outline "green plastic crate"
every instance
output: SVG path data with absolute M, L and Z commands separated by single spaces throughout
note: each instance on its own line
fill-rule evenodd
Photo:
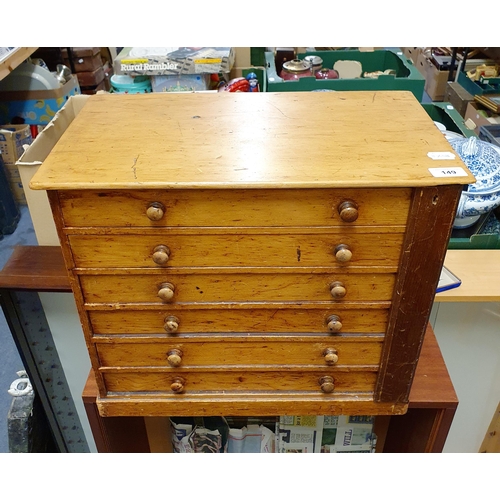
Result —
M 320 56 L 323 60 L 323 67 L 333 68 L 334 63 L 339 60 L 353 60 L 361 62 L 363 72 L 384 71 L 388 69 L 396 70 L 396 75 L 383 75 L 374 79 L 368 78 L 326 80 L 317 80 L 313 77 L 304 77 L 294 81 L 286 81 L 277 75 L 273 52 L 265 52 L 267 75 L 267 92 L 299 91 L 310 91 L 324 89 L 342 91 L 365 91 L 402 90 L 411 91 L 420 102 L 423 96 L 425 80 L 411 61 L 405 57 L 401 50 L 386 49 L 366 52 L 355 50 L 321 51 L 308 52 L 298 55 L 299 59 L 312 55 Z
M 476 230 L 476 232 L 468 237 L 453 237 L 453 233 L 448 244 L 448 249 L 500 249 L 500 223 L 492 211 L 479 227 Z
M 443 102 L 433 103 L 423 103 L 422 106 L 426 111 L 432 120 L 442 123 L 450 132 L 454 132 L 462 135 L 467 138 L 473 136 L 477 137 L 477 135 L 474 131 L 469 129 L 465 126 L 463 117 L 458 112 L 451 103 Z

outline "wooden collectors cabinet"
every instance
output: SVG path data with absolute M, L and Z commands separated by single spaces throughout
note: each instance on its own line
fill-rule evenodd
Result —
M 32 180 L 32 189 L 47 189 L 99 390 L 98 406 L 102 416 L 344 414 L 402 414 L 407 410 L 409 392 L 462 186 L 475 181 L 460 160 L 433 160 L 427 153 L 454 153 L 411 92 L 359 92 L 303 93 L 92 95 Z M 428 168 L 462 167 L 463 176 L 435 177 Z

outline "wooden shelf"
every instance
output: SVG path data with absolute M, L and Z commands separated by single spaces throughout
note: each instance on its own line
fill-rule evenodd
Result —
M 3 60 L 0 63 L 0 81 L 4 78 L 32 54 L 36 51 L 38 47 L 21 47 L 17 48 Z

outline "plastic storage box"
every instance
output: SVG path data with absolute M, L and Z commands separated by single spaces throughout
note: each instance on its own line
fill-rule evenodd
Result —
M 493 211 L 483 216 L 474 227 L 470 229 L 468 234 L 463 234 L 463 230 L 461 231 L 453 230 L 448 246 L 448 249 L 500 249 L 500 223 Z
M 479 130 L 479 138 L 492 144 L 496 146 L 500 147 L 500 125 L 482 125 Z
M 328 90 L 347 91 L 357 91 L 404 90 L 411 91 L 420 102 L 423 96 L 425 80 L 410 60 L 406 58 L 401 50 L 384 49 L 367 52 L 357 50 L 319 51 L 303 53 L 298 55 L 300 60 L 309 55 L 317 55 L 323 59 L 323 67 L 331 69 L 337 60 L 352 60 L 361 62 L 363 72 L 385 71 L 391 69 L 395 71 L 397 75 L 382 75 L 377 78 L 367 78 L 324 80 L 317 80 L 313 77 L 304 77 L 294 81 L 285 81 L 277 74 L 273 52 L 265 52 L 267 75 L 267 92 Z

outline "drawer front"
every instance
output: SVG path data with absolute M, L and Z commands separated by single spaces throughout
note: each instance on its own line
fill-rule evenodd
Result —
M 389 309 L 375 308 L 371 309 L 353 308 L 344 308 L 340 305 L 333 305 L 329 307 L 314 308 L 303 306 L 284 308 L 220 308 L 195 309 L 189 308 L 172 308 L 168 310 L 92 310 L 88 311 L 94 335 L 120 335 L 135 334 L 176 335 L 196 333 L 319 333 L 327 335 L 338 333 L 384 333 L 386 328 Z M 338 323 L 333 331 L 329 329 L 332 315 Z M 173 321 L 179 326 L 172 332 Z
M 360 337 L 326 339 L 322 337 L 297 339 L 292 337 L 269 338 L 262 340 L 254 340 L 244 337 L 239 339 L 232 337 L 217 340 L 211 339 L 190 341 L 186 339 L 167 342 L 149 342 L 141 341 L 131 342 L 95 343 L 102 367 L 160 367 L 187 368 L 197 366 L 251 366 L 251 369 L 264 365 L 289 365 L 302 366 L 306 365 L 327 366 L 340 366 L 379 365 L 383 336 L 374 338 Z
M 215 235 L 211 234 L 185 235 L 174 234 L 164 235 L 70 235 L 69 238 L 76 267 L 85 268 L 131 268 L 188 267 L 196 266 L 211 267 L 276 267 L 300 267 L 373 266 L 398 266 L 403 237 L 403 233 L 374 234 L 356 235 L 311 233 L 312 234 L 262 234 L 248 235 L 225 234 Z M 341 244 L 348 245 L 353 256 L 347 264 L 339 264 L 333 252 Z M 157 247 L 164 245 L 169 248 L 169 257 L 165 264 L 157 264 L 153 259 L 154 253 L 166 253 Z
M 59 193 L 64 222 L 67 227 L 163 227 L 253 227 L 264 226 L 268 227 L 362 225 L 405 226 L 407 218 L 411 189 L 367 189 L 363 190 L 343 189 L 211 190 L 181 190 L 149 191 L 143 190 L 125 191 L 63 191 Z M 341 219 L 338 208 L 346 200 L 353 200 L 358 207 L 358 217 L 355 221 L 346 223 Z M 153 203 L 162 204 L 156 212 L 156 217 L 163 213 L 159 220 L 151 220 L 148 216 L 148 208 Z
M 192 394 L 217 392 L 234 393 L 250 391 L 260 393 L 290 392 L 303 391 L 315 394 L 334 395 L 339 392 L 373 392 L 377 372 L 361 371 L 341 372 L 331 368 L 316 368 L 310 371 L 251 371 L 245 370 L 203 371 L 183 371 L 178 370 L 158 371 L 121 371 L 102 370 L 106 387 L 108 391 L 120 393 L 173 394 L 172 387 L 187 395 Z M 321 388 L 323 377 L 332 377 L 334 389 L 329 393 L 324 393 Z M 182 393 L 176 395 L 182 398 Z
M 86 303 L 161 303 L 177 304 L 181 303 L 254 302 L 288 302 L 333 301 L 332 288 L 335 294 L 335 282 L 341 283 L 345 291 L 345 295 L 342 300 L 357 301 L 391 300 L 395 279 L 395 274 L 347 274 L 342 272 L 323 274 L 300 273 L 290 274 L 278 273 L 274 274 L 250 273 L 207 274 L 203 273 L 183 274 L 170 273 L 166 271 L 161 274 L 137 275 L 133 274 L 121 275 L 79 275 Z

